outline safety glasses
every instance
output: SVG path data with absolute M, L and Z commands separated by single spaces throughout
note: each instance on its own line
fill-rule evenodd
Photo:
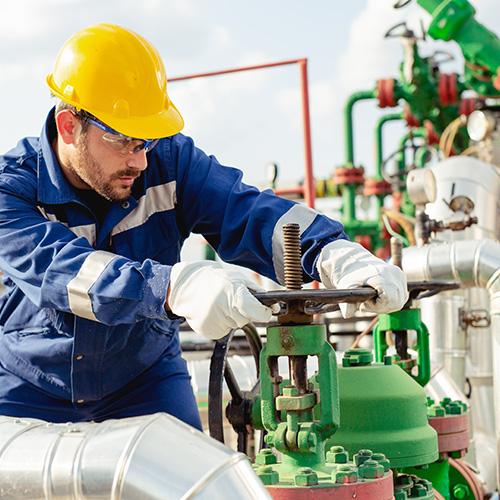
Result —
M 158 143 L 159 139 L 150 140 L 133 138 L 122 134 L 109 127 L 96 118 L 86 113 L 84 115 L 80 114 L 78 115 L 87 122 L 97 127 L 105 132 L 102 137 L 103 140 L 119 153 L 124 155 L 136 153 L 143 150 L 146 152 L 151 151 Z

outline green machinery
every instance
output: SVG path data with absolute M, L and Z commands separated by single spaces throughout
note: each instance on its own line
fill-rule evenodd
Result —
M 444 400 L 437 403 L 426 400 L 422 387 L 430 378 L 428 332 L 420 317 L 420 311 L 409 303 L 402 311 L 380 315 L 374 333 L 375 363 L 371 352 L 361 349 L 347 351 L 339 368 L 324 326 L 311 323 L 311 316 L 338 302 L 365 300 L 368 290 L 301 290 L 300 260 L 292 272 L 293 282 L 287 291 L 256 294 L 263 303 L 281 302 L 288 305 L 276 324 L 267 329 L 267 342 L 258 355 L 259 346 L 255 336 L 251 342 L 260 371 L 259 382 L 249 394 L 237 390 L 230 369 L 222 363 L 217 371 L 221 378 L 224 373 L 232 395 L 226 414 L 240 436 L 241 451 L 247 451 L 247 440 L 244 436 L 250 426 L 264 431 L 266 446 L 255 457 L 255 470 L 274 498 L 397 498 L 434 498 L 432 484 L 442 497 L 450 500 L 481 498 L 482 493 L 470 470 L 460 460 L 469 444 L 467 410 L 463 403 Z M 382 224 L 385 197 L 392 194 L 395 201 L 394 211 L 412 217 L 415 208 L 408 196 L 403 182 L 408 169 L 407 148 L 417 138 L 423 145 L 415 152 L 411 168 L 423 167 L 451 124 L 455 124 L 455 138 L 448 145 L 447 154 L 460 153 L 469 147 L 468 139 L 460 128 L 463 124 L 460 117 L 469 113 L 486 98 L 500 98 L 500 54 L 498 38 L 473 19 L 474 10 L 466 0 L 417 0 L 433 17 L 429 30 L 432 38 L 457 41 L 465 57 L 464 76 L 442 74 L 434 58 L 421 56 L 415 35 L 402 24 L 402 32 L 389 31 L 387 36 L 401 36 L 404 42 L 405 54 L 398 79 L 379 80 L 374 89 L 355 93 L 348 99 L 345 108 L 345 164 L 335 171 L 334 181 L 343 199 L 343 222 L 350 238 L 360 240 L 382 256 L 388 256 L 388 237 Z M 376 98 L 381 109 L 403 105 L 403 111 L 382 116 L 375 127 L 376 169 L 374 178 L 365 180 L 364 169 L 355 163 L 353 136 L 353 111 L 355 103 Z M 405 121 L 409 131 L 402 138 L 396 155 L 397 175 L 392 184 L 384 178 L 383 130 L 386 124 L 397 120 Z M 375 197 L 378 216 L 376 220 L 358 220 L 355 201 L 362 187 L 362 195 Z M 417 359 L 408 355 L 408 332 L 416 332 Z M 388 356 L 387 333 L 395 335 L 396 356 Z M 307 359 L 317 358 L 318 371 L 308 376 Z M 477 99 L 462 98 L 462 93 L 469 88 L 479 93 Z M 221 401 L 218 397 L 216 416 L 221 418 Z M 215 386 L 221 389 L 223 383 L 219 379 Z M 409 235 L 400 223 L 409 244 Z
M 308 309 L 311 301 L 334 304 L 340 301 L 358 301 L 375 291 L 367 289 L 331 291 L 327 290 L 301 291 L 301 281 L 299 226 L 295 223 L 283 227 L 285 238 L 285 280 L 288 290 L 284 292 L 271 292 L 256 296 L 261 300 L 272 300 L 286 303 L 285 313 L 279 316 L 279 325 L 267 328 L 267 341 L 260 354 L 260 398 L 256 400 L 260 410 L 259 424 L 268 432 L 265 438 L 266 444 L 281 454 L 281 461 L 270 449 L 263 449 L 256 456 L 255 471 L 268 487 L 273 498 L 305 498 L 304 494 L 314 494 L 315 498 L 343 498 L 347 495 L 359 495 L 363 498 L 391 499 L 393 486 L 389 462 L 383 455 L 359 450 L 351 454 L 352 462 L 345 451 L 338 448 L 325 449 L 326 442 L 336 431 L 340 422 L 336 354 L 328 342 L 326 326 L 311 324 L 312 316 Z M 315 356 L 319 368 L 313 378 L 308 376 L 307 359 Z M 280 373 L 279 359 L 284 357 L 288 362 L 287 374 Z
M 369 351 L 353 350 L 345 354 L 342 368 L 337 368 L 335 352 L 328 341 L 326 326 L 311 323 L 313 313 L 341 302 L 363 301 L 374 297 L 375 291 L 369 288 L 346 290 L 301 290 L 299 226 L 293 224 L 285 226 L 285 279 L 289 290 L 254 294 L 261 302 L 287 304 L 279 316 L 279 324 L 267 328 L 267 341 L 259 355 L 260 374 L 259 383 L 250 393 L 241 394 L 229 383 L 233 398 L 225 413 L 239 434 L 250 426 L 266 430 L 265 443 L 270 448 L 263 448 L 255 457 L 255 470 L 274 498 L 335 498 L 391 499 L 396 491 L 397 499 L 416 498 L 434 498 L 430 480 L 402 471 L 404 467 L 430 464 L 438 458 L 437 434 L 427 423 L 426 397 L 421 386 L 395 364 L 372 364 L 373 356 Z M 348 429 L 361 428 L 361 422 L 372 426 L 372 432 L 352 434 Z M 309 358 L 316 358 L 318 367 L 314 374 L 307 374 Z M 349 412 L 349 400 L 357 400 L 357 411 Z M 240 451 L 247 451 L 245 439 L 239 439 Z M 218 370 L 219 375 L 226 371 L 226 382 L 232 378 L 225 367 Z M 221 400 L 216 399 L 219 413 Z M 215 386 L 223 386 L 220 379 Z
M 434 498 L 433 485 L 444 498 L 480 498 L 480 490 L 472 474 L 458 458 L 462 457 L 469 444 L 467 410 L 463 403 L 444 400 L 438 404 L 428 401 L 422 387 L 428 377 L 429 355 L 428 347 L 420 347 L 418 363 L 413 363 L 404 355 L 404 364 L 396 357 L 387 355 L 381 343 L 376 349 L 383 361 L 374 363 L 372 351 L 359 348 L 345 351 L 341 367 L 337 367 L 336 354 L 328 341 L 326 326 L 311 323 L 312 315 L 341 302 L 363 301 L 374 296 L 374 290 L 367 288 L 347 290 L 301 290 L 299 225 L 285 225 L 285 274 L 288 290 L 254 294 L 261 302 L 287 304 L 278 317 L 280 322 L 267 328 L 267 341 L 259 354 L 260 378 L 253 391 L 244 394 L 235 389 L 230 370 L 221 365 L 218 374 L 225 373 L 233 398 L 226 410 L 226 415 L 240 436 L 251 427 L 265 431 L 265 445 L 255 457 L 254 469 L 275 499 L 316 498 L 348 498 L 385 499 Z M 427 332 L 410 300 L 402 311 L 385 315 L 379 332 L 407 334 L 410 330 Z M 410 295 L 412 299 L 422 292 L 446 290 L 456 286 L 452 283 L 410 283 Z M 308 375 L 309 358 L 317 358 L 317 371 Z M 247 439 L 238 439 L 240 451 L 248 452 Z M 215 413 L 221 418 L 219 397 Z M 411 372 L 416 364 L 417 374 Z M 222 387 L 222 379 L 215 386 Z
M 428 30 L 429 35 L 436 40 L 453 41 L 457 42 L 461 49 L 465 58 L 464 79 L 467 86 L 476 91 L 479 95 L 491 97 L 500 98 L 500 41 L 497 36 L 474 19 L 475 10 L 468 0 L 417 0 L 418 4 L 431 14 L 433 18 Z
M 421 57 L 418 46 L 418 37 L 401 22 L 386 33 L 386 37 L 401 37 L 404 47 L 404 59 L 400 66 L 399 78 L 379 79 L 373 89 L 353 93 L 346 102 L 344 113 L 345 147 L 345 164 L 335 170 L 334 180 L 343 197 L 343 222 L 349 237 L 358 240 L 384 257 L 388 255 L 387 243 L 388 237 L 382 222 L 384 200 L 387 195 L 394 194 L 395 211 L 399 211 L 408 216 L 414 216 L 414 207 L 407 197 L 404 182 L 408 166 L 406 151 L 416 138 L 421 144 L 414 153 L 412 168 L 423 167 L 428 160 L 430 151 L 445 144 L 445 155 L 460 153 L 469 147 L 469 140 L 463 128 L 465 121 L 461 118 L 468 115 L 487 98 L 500 98 L 500 39 L 474 19 L 475 10 L 467 0 L 418 0 L 419 4 L 433 16 L 428 32 L 432 38 L 457 42 L 465 57 L 464 76 L 442 73 L 435 57 Z M 353 130 L 353 112 L 356 102 L 376 99 L 380 108 L 390 108 L 401 105 L 404 111 L 384 115 L 377 122 L 375 128 L 376 161 L 374 178 L 365 178 L 363 167 L 356 164 L 354 151 Z M 395 158 L 399 174 L 389 182 L 384 174 L 383 131 L 386 124 L 395 121 L 406 122 L 409 131 L 402 138 Z M 375 197 L 378 217 L 374 220 L 360 220 L 356 213 L 356 197 L 362 190 L 362 195 Z M 475 90 L 477 98 L 467 98 L 462 95 L 465 90 Z M 446 134 L 449 127 L 453 128 L 453 134 Z

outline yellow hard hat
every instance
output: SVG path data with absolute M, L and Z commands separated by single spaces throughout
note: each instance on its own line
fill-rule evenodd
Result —
M 164 66 L 158 51 L 144 38 L 132 31 L 116 25 L 102 23 L 86 28 L 73 35 L 63 46 L 57 56 L 53 71 L 47 76 L 46 81 L 53 94 L 65 102 L 90 113 L 110 127 L 123 134 L 131 137 L 152 139 L 174 135 L 183 128 L 184 122 L 178 110 L 170 100 L 167 93 L 167 80 Z

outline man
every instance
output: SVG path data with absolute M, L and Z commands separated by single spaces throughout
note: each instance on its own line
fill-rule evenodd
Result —
M 377 312 L 398 310 L 407 299 L 406 281 L 401 270 L 380 260 L 355 243 L 348 242 L 340 224 L 312 210 L 241 183 L 242 172 L 222 165 L 195 147 L 192 140 L 180 134 L 184 122 L 167 94 L 165 68 L 155 48 L 141 36 L 115 25 L 99 24 L 78 32 L 63 45 L 47 83 L 59 102 L 49 113 L 40 138 L 26 138 L 0 159 L 0 268 L 4 271 L 6 291 L 0 302 L 0 414 L 40 418 L 55 422 L 108 419 L 165 411 L 199 428 L 200 423 L 177 333 L 179 317 L 185 317 L 195 331 L 214 340 L 251 321 L 269 321 L 273 312 L 255 299 L 247 288 L 258 288 L 242 276 L 213 262 L 178 263 L 181 245 L 191 232 L 202 233 L 224 261 L 245 266 L 283 284 L 283 242 L 280 228 L 287 222 L 299 222 L 302 235 L 302 265 L 306 280 L 321 280 L 328 287 L 346 288 L 368 284 L 378 290 L 378 300 L 364 304 L 365 309 Z M 352 304 L 343 310 L 345 315 L 354 313 Z

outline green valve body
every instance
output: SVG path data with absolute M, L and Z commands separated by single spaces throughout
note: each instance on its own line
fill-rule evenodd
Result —
M 379 320 L 373 331 L 375 358 L 377 362 L 382 362 L 387 353 L 388 345 L 386 341 L 386 333 L 396 331 L 415 331 L 417 334 L 417 342 L 416 346 L 418 354 L 418 358 L 416 362 L 418 368 L 417 372 L 414 376 L 411 370 L 412 366 L 410 363 L 406 368 L 407 372 L 422 386 L 425 386 L 430 379 L 430 370 L 429 333 L 427 327 L 421 320 L 421 313 L 419 308 L 406 308 L 396 312 L 379 315 Z M 400 364 L 405 370 L 404 361 L 402 363 L 396 362 L 396 364 Z
M 297 468 L 306 467 L 321 469 L 324 462 L 325 451 L 324 444 L 325 440 L 334 433 L 339 421 L 337 370 L 335 352 L 326 340 L 326 329 L 324 325 L 299 325 L 293 326 L 284 325 L 268 328 L 267 341 L 262 350 L 260 358 L 261 372 L 261 398 L 260 405 L 262 426 L 268 431 L 267 442 L 283 454 L 282 474 L 288 471 L 293 477 Z M 289 385 L 283 386 L 281 377 L 277 372 L 277 361 L 280 356 L 295 357 L 303 357 L 314 356 L 318 358 L 319 370 L 317 378 L 318 386 L 316 390 L 300 394 L 295 387 Z M 315 413 L 320 416 L 316 420 Z
M 325 442 L 335 432 L 339 422 L 337 367 L 335 352 L 327 340 L 327 332 L 324 325 L 302 325 L 283 325 L 267 328 L 267 341 L 261 352 L 260 362 L 261 372 L 260 424 L 267 430 L 266 443 L 280 452 L 280 461 L 271 448 L 262 449 L 256 456 L 254 470 L 275 499 L 300 500 L 307 498 L 323 499 L 334 498 L 376 498 L 380 500 L 393 500 L 393 484 L 390 463 L 383 454 L 364 449 L 350 456 L 342 447 L 336 446 L 325 448 Z M 309 380 L 301 378 L 307 374 L 306 361 L 310 355 L 318 358 L 318 372 Z M 278 360 L 281 356 L 288 358 L 290 375 L 288 379 L 279 374 Z M 295 362 L 296 368 L 291 370 Z
M 342 367 L 338 369 L 341 420 L 339 429 L 327 442 L 327 446 L 340 445 L 351 453 L 363 448 L 369 448 L 385 454 L 395 468 L 429 464 L 438 459 L 437 435 L 434 429 L 428 425 L 426 396 L 421 386 L 396 365 L 371 364 L 371 356 L 362 356 L 370 351 L 359 349 L 354 349 L 346 352 Z

